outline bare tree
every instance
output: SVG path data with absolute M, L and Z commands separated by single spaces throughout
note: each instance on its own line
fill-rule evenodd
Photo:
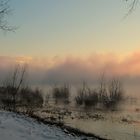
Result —
M 124 16 L 126 17 L 134 11 L 136 7 L 138 2 L 140 1 L 138 0 L 125 0 L 126 2 L 130 2 L 129 5 L 130 3 L 129 8 L 129 9 L 126 15 Z
M 12 74 L 7 78 L 3 84 L 4 92 L 3 91 L 4 95 L 4 98 L 2 98 L 4 104 L 10 108 L 13 107 L 11 108 L 15 110 L 16 106 L 17 96 L 19 91 L 22 87 L 24 80 L 27 68 L 27 66 L 25 65 L 23 66 L 17 65 L 14 70 L 13 74 Z
M 27 65 L 24 65 L 22 66 L 18 64 L 19 65 L 16 65 L 14 70 L 12 74 L 10 74 L 12 75 L 7 78 L 9 79 L 6 79 L 5 83 L 4 81 L 4 87 L 11 86 L 9 87 L 13 87 L 18 93 L 18 91 L 21 87 L 25 79 L 24 80 L 27 68 Z
M 9 6 L 9 0 L 0 0 L 0 30 L 5 31 L 15 31 L 16 28 L 14 27 L 9 25 L 7 21 L 7 17 L 11 12 L 11 10 Z

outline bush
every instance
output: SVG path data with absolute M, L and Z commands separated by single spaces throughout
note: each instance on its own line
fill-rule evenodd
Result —
M 84 105 L 86 107 L 92 107 L 96 105 L 97 105 L 98 101 L 98 93 L 94 90 L 90 89 L 89 87 L 84 84 L 83 84 L 82 88 L 81 88 L 78 90 L 78 94 L 75 98 L 76 104 L 79 105 Z
M 50 94 L 46 94 L 45 97 L 44 102 L 44 106 L 48 104 L 48 102 L 49 104 Z
M 29 107 L 29 108 L 32 107 L 30 108 L 38 107 L 42 107 L 44 99 L 43 101 L 43 97 L 42 94 L 41 89 L 40 91 L 37 87 L 35 90 L 30 89 L 32 88 L 27 87 L 26 88 L 22 88 L 19 92 L 18 96 L 19 98 L 19 105 Z
M 64 86 L 58 87 L 54 87 L 53 90 L 53 97 L 55 100 L 56 105 L 58 102 L 62 102 L 66 104 L 70 103 L 69 102 L 70 91 L 70 87 L 69 86 L 65 84 Z
M 86 93 L 86 86 L 84 82 L 82 88 L 79 88 L 77 93 L 78 93 L 76 97 L 75 98 L 76 104 L 79 105 L 83 105 L 84 103 L 84 101 Z
M 105 94 L 102 95 L 101 100 L 102 103 L 105 108 L 110 109 L 115 109 L 123 99 L 124 94 L 121 83 L 119 80 L 115 79 L 114 79 L 109 82 L 106 92 L 105 93 Z
M 15 87 L 9 86 L 5 87 L 0 87 L 0 98 L 1 106 L 6 109 L 11 110 L 15 110 L 16 106 L 16 100 L 17 102 L 16 95 L 17 91 Z
M 78 94 L 75 98 L 76 104 L 78 105 L 82 105 L 84 101 L 84 95 L 82 91 L 80 90 L 79 89 Z
M 85 97 L 84 101 L 85 107 L 93 107 L 97 105 L 98 103 L 98 93 L 95 91 L 91 91 L 90 89 L 89 93 L 86 94 Z

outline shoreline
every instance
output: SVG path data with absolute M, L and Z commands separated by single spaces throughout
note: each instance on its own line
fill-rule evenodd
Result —
M 30 114 L 20 111 L 7 110 L 3 109 L 3 111 L 7 111 L 19 114 L 19 115 L 23 115 L 25 116 L 33 119 L 39 123 L 42 123 L 47 125 L 59 127 L 64 133 L 69 134 L 75 136 L 83 136 L 88 137 L 88 138 L 84 138 L 81 140 L 88 140 L 89 137 L 90 139 L 105 140 L 111 140 L 109 139 L 103 138 L 99 136 L 92 133 L 88 133 L 81 130 L 80 129 L 65 125 L 63 122 L 59 121 L 51 121 L 41 117 L 40 116 L 35 114 L 35 112 L 34 112 L 31 114 Z
M 71 107 L 72 108 L 68 108 L 65 106 L 61 106 L 49 105 L 42 108 L 39 107 L 37 108 L 18 107 L 14 109 L 7 109 L 5 108 L 1 110 L 5 111 L 9 111 L 18 114 L 26 116 L 26 117 L 31 118 L 38 123 L 46 124 L 46 125 L 50 126 L 54 126 L 59 128 L 65 133 L 72 136 L 78 137 L 82 137 L 82 139 L 80 140 L 86 140 L 91 139 L 96 140 L 124 140 L 124 138 L 130 140 L 134 138 L 136 138 L 136 140 L 139 140 L 140 135 L 139 131 L 140 126 L 135 124 L 136 121 L 139 122 L 139 118 L 134 118 L 139 116 L 139 110 L 134 110 L 133 115 L 135 116 L 130 116 L 128 111 L 126 115 L 123 110 L 121 110 L 110 112 L 104 112 L 100 110 L 95 110 L 91 112 L 91 110 L 82 110 L 82 108 L 77 110 Z
M 53 122 L 43 119 L 36 115 L 31 115 L 33 116 L 28 116 L 38 121 L 39 122 L 41 122 L 45 124 L 51 125 L 55 125 L 57 127 L 61 128 L 62 130 L 63 131 L 68 134 L 79 136 L 86 136 L 91 138 L 95 138 L 99 140 L 107 140 L 109 139 L 101 138 L 101 137 L 91 133 L 87 133 L 75 128 L 68 126 L 67 127 L 64 123 L 58 122 Z

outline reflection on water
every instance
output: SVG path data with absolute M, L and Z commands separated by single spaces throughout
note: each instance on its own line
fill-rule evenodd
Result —
M 138 84 L 123 84 L 123 89 L 126 96 L 129 96 L 135 98 L 139 98 L 140 100 L 140 85 Z M 52 87 L 54 87 L 54 85 L 46 85 L 42 84 L 44 85 L 32 85 L 33 88 L 38 87 L 43 90 L 44 93 L 51 93 Z M 82 84 L 78 84 L 80 85 L 70 85 L 71 89 L 70 87 L 71 91 L 71 94 L 74 95 L 75 95 L 78 88 L 82 86 Z M 88 86 L 94 89 L 97 89 L 99 85 L 95 84 L 94 85 L 90 85 Z

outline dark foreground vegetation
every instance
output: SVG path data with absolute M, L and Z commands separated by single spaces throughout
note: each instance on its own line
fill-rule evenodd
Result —
M 89 108 L 90 107 L 99 107 L 104 109 L 105 110 L 112 110 L 116 109 L 121 102 L 124 98 L 124 92 L 122 88 L 122 86 L 119 80 L 117 79 L 112 79 L 110 82 L 106 83 L 102 83 L 103 81 L 101 83 L 98 89 L 93 89 L 89 87 L 85 84 L 79 89 L 76 97 L 75 98 L 76 104 L 80 106 L 82 105 Z
M 54 87 L 52 93 L 53 97 L 55 100 L 55 102 L 56 104 L 62 102 L 65 104 L 68 104 L 69 102 L 70 93 L 70 89 L 69 85 L 65 84 L 64 85 L 64 86 L 57 87 L 57 86 Z
M 0 88 L 0 107 L 3 109 L 8 110 L 15 111 L 19 108 L 25 108 L 27 112 L 32 112 L 33 109 L 37 108 L 42 107 L 44 100 L 42 95 L 43 95 L 42 91 L 40 89 L 36 88 L 37 89 L 32 89 L 26 85 L 25 87 L 24 83 L 25 79 L 24 80 L 26 73 L 26 66 L 21 67 L 21 66 L 17 65 L 13 73 L 4 81 Z
M 26 71 L 27 67 L 25 66 L 22 67 L 18 65 L 10 76 L 3 83 L 0 88 L 0 107 L 7 110 L 15 110 L 18 108 L 23 108 L 27 111 L 31 113 L 34 109 L 43 107 L 46 101 L 48 105 L 49 104 L 49 100 L 54 100 L 54 104 L 62 104 L 67 105 L 73 102 L 75 102 L 76 107 L 84 107 L 90 109 L 102 108 L 104 110 L 112 110 L 116 109 L 123 100 L 124 98 L 124 93 L 121 82 L 117 79 L 115 78 L 109 81 L 110 82 L 105 82 L 105 78 L 102 78 L 100 83 L 98 87 L 96 89 L 91 87 L 90 87 L 85 83 L 77 90 L 77 94 L 74 99 L 73 101 L 71 99 L 71 90 L 69 85 L 65 84 L 61 86 L 54 86 L 52 89 L 52 94 L 49 95 L 51 96 L 46 96 L 46 98 L 44 98 L 43 93 L 39 88 L 33 89 L 26 85 L 25 82 Z

